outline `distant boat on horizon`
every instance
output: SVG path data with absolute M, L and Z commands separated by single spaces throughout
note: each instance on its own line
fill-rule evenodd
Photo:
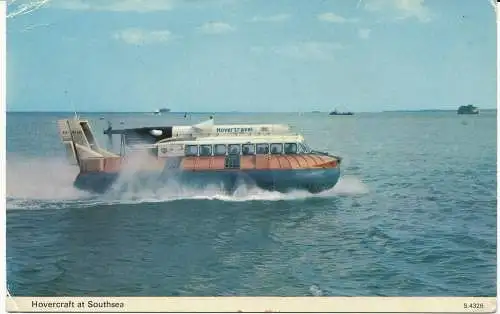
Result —
M 161 108 L 159 109 L 158 109 L 154 111 L 153 112 L 154 115 L 160 115 L 164 113 L 167 113 L 171 111 L 171 109 L 167 108 Z
M 479 109 L 475 106 L 471 104 L 467 104 L 469 105 L 464 105 L 459 107 L 457 111 L 457 114 L 462 115 L 462 114 L 475 115 L 479 114 Z
M 350 112 L 339 112 L 336 108 L 335 110 L 329 113 L 329 115 L 354 115 L 354 113 L 349 111 Z

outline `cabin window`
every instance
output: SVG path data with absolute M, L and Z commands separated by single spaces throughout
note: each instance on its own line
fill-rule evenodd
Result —
M 198 146 L 196 145 L 186 145 L 185 148 L 185 156 L 197 156 L 198 154 Z
M 279 143 L 274 143 L 272 144 L 271 145 L 271 154 L 282 154 L 283 150 L 283 144 Z
M 214 155 L 220 156 L 225 155 L 226 155 L 226 145 L 224 144 L 218 144 L 214 145 Z
M 200 145 L 200 156 L 211 156 L 212 154 L 212 146 L 210 145 Z
M 285 143 L 284 146 L 284 150 L 285 154 L 297 154 L 298 148 L 296 143 Z
M 255 153 L 255 145 L 253 144 L 243 144 L 242 147 L 242 154 L 245 155 L 254 155 Z
M 232 144 L 228 145 L 228 154 L 233 155 L 239 155 L 240 153 L 240 145 L 238 144 Z
M 266 143 L 262 144 L 257 144 L 256 147 L 256 153 L 259 154 L 268 154 L 269 152 L 269 145 Z

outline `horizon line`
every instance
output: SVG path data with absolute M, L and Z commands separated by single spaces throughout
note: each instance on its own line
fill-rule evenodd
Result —
M 243 111 L 234 110 L 230 111 L 171 111 L 163 113 L 162 115 L 175 114 L 205 114 L 228 113 L 329 113 L 333 111 L 329 110 L 325 111 L 321 110 L 293 111 Z M 392 110 L 368 111 L 351 111 L 354 113 L 375 113 L 398 112 L 454 112 L 458 109 L 396 109 Z M 76 111 L 42 110 L 5 110 L 5 113 L 68 113 L 74 115 Z M 121 113 L 148 113 L 152 114 L 155 112 L 147 111 L 95 111 L 90 110 L 86 111 L 77 111 L 76 113 L 78 114 L 82 113 L 86 114 L 91 113 L 102 113 L 100 114 L 109 113 L 114 113 L 112 114 Z M 493 108 L 484 108 L 479 110 L 498 110 L 498 106 Z

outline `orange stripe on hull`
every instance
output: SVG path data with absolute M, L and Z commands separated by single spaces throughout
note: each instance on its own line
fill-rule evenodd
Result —
M 213 170 L 220 170 L 225 168 L 225 157 L 223 156 L 215 156 L 217 157 L 212 157 L 212 161 L 211 168 Z
M 290 163 L 291 169 L 300 169 L 301 167 L 299 162 L 296 156 L 294 155 L 289 155 L 291 156 L 287 156 L 289 157 L 289 161 Z
M 254 169 L 259 170 L 300 169 L 323 168 L 333 168 L 338 167 L 338 161 L 334 158 L 327 156 L 312 155 L 266 155 L 240 156 L 240 170 L 247 170 Z M 125 158 L 115 157 L 109 158 L 89 158 L 81 160 L 80 170 L 82 173 L 89 172 L 106 172 L 113 173 L 129 167 L 140 170 L 154 170 L 161 171 L 165 166 L 167 158 L 161 158 L 151 157 L 140 160 L 137 165 L 137 160 L 129 160 Z M 181 159 L 180 169 L 198 171 L 221 170 L 225 169 L 225 156 L 214 156 L 210 157 L 185 157 Z
M 211 165 L 211 157 L 195 157 L 195 165 L 194 169 L 197 170 L 209 170 Z
M 305 166 L 302 167 L 304 168 L 309 168 L 314 165 L 314 159 L 313 159 L 308 155 L 303 155 L 302 157 L 304 160 Z
M 304 168 L 309 168 L 313 167 L 315 163 L 313 157 L 312 159 L 309 155 L 305 155 L 304 158 L 306 160 L 307 164 L 308 165 Z
M 256 167 L 256 157 L 254 156 L 242 156 L 240 159 L 240 168 L 243 169 L 255 169 Z
M 280 159 L 281 169 L 292 169 L 290 158 L 288 156 L 284 155 L 285 156 L 280 156 Z
M 277 156 L 270 156 L 269 162 L 268 169 L 280 169 L 281 167 Z
M 185 157 L 184 159 L 183 157 L 181 164 L 181 168 L 187 170 L 191 170 L 195 169 L 195 161 L 194 157 Z
M 325 168 L 335 168 L 339 165 L 338 164 L 337 160 L 333 160 L 329 161 L 325 163 L 318 165 L 318 167 Z
M 299 163 L 299 165 L 300 169 L 307 168 L 308 168 L 308 161 L 304 155 L 297 155 L 297 160 Z
M 257 155 L 256 158 L 256 169 L 269 169 L 269 162 L 270 156 L 266 155 Z
M 323 161 L 323 156 L 313 155 L 309 155 L 307 156 L 313 160 L 313 164 L 316 165 L 321 164 L 325 161 Z

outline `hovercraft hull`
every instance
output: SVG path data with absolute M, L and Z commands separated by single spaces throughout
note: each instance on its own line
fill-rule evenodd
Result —
M 305 190 L 311 193 L 318 193 L 333 188 L 338 182 L 341 171 L 337 168 L 303 169 L 262 170 L 216 171 L 187 171 L 171 170 L 162 172 L 142 171 L 131 174 L 115 172 L 96 172 L 80 173 L 74 183 L 77 188 L 95 193 L 104 193 L 110 190 L 123 190 L 158 189 L 166 186 L 179 185 L 183 187 L 201 189 L 211 186 L 217 186 L 230 193 L 235 191 L 239 186 L 244 185 L 254 186 L 269 191 L 288 192 L 294 190 Z

